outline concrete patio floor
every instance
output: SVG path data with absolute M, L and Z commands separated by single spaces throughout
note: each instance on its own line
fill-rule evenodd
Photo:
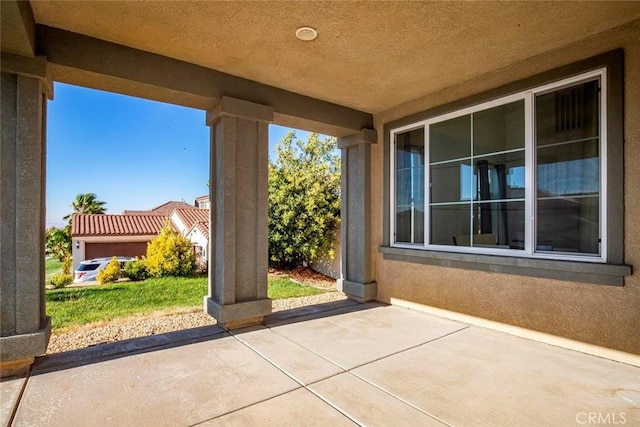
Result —
M 129 426 L 152 425 L 182 426 L 275 425 L 376 425 L 531 426 L 616 424 L 640 425 L 640 368 L 404 308 L 373 303 L 359 304 L 346 301 L 281 312 L 270 316 L 265 326 L 227 332 L 216 326 L 199 328 L 105 345 L 39 358 L 28 377 L 2 381 L 2 424 L 20 426 Z

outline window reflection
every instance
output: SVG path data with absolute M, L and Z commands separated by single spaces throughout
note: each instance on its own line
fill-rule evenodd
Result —
M 394 184 L 395 212 L 394 242 L 423 244 L 425 232 L 430 237 L 426 245 L 498 248 L 526 251 L 529 256 L 537 252 L 553 252 L 565 259 L 567 254 L 601 255 L 603 193 L 602 188 L 602 164 L 601 106 L 600 79 L 606 73 L 603 69 L 581 77 L 582 81 L 572 78 L 545 87 L 510 95 L 508 103 L 496 105 L 508 99 L 492 101 L 459 112 L 425 120 L 422 128 L 396 134 L 394 143 L 395 175 Z M 490 253 L 496 251 L 472 251 Z
M 461 246 L 486 246 L 523 249 L 524 233 L 525 162 L 524 137 L 524 100 L 514 102 L 435 124 L 429 126 L 431 240 L 431 244 Z
M 536 208 L 537 218 L 536 251 L 593 254 L 600 254 L 600 146 L 599 129 L 598 80 L 585 83 L 537 96 L 535 105 L 537 138 L 536 143 L 536 175 L 537 189 Z
M 396 135 L 396 241 L 408 243 L 424 243 L 424 199 L 425 195 L 424 182 L 424 128 L 414 130 Z

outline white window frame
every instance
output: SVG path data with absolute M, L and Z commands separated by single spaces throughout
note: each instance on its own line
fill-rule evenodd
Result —
M 392 247 L 449 252 L 558 260 L 605 263 L 607 259 L 607 144 L 607 111 L 606 107 L 607 93 L 606 68 L 600 68 L 595 70 L 485 102 L 396 128 L 390 129 L 390 139 L 392 146 L 390 153 L 389 187 L 390 195 L 390 233 L 389 240 Z M 514 102 L 524 100 L 525 135 L 525 250 L 517 249 L 474 247 L 467 247 L 429 244 L 430 238 L 430 199 L 429 125 Z M 567 253 L 536 252 L 535 246 L 536 226 L 535 147 L 535 99 L 537 95 L 596 79 L 600 79 L 599 118 L 600 182 L 600 222 L 600 255 L 585 254 L 575 255 Z M 396 223 L 396 135 L 421 128 L 424 129 L 425 194 L 424 243 L 416 243 L 396 242 L 395 237 Z

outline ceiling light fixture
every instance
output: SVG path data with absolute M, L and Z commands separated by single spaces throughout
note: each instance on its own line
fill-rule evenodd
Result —
M 296 36 L 299 40 L 306 41 L 312 41 L 316 39 L 318 34 L 316 30 L 314 28 L 308 27 L 301 27 L 296 30 Z

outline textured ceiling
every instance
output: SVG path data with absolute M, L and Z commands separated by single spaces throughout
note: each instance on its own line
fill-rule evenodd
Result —
M 625 23 L 640 17 L 640 2 L 498 2 L 287 2 L 141 1 L 127 2 L 31 1 L 36 22 L 174 58 L 371 113 L 379 112 L 507 65 Z M 301 26 L 313 26 L 320 34 L 314 42 L 301 42 L 294 37 L 295 29 Z

